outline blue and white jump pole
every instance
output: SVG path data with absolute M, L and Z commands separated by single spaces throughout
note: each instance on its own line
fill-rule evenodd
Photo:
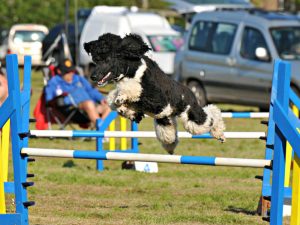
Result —
M 267 118 L 269 117 L 269 113 L 267 112 L 223 112 L 221 113 L 223 118 Z
M 31 130 L 29 134 L 35 137 L 71 137 L 75 138 L 86 137 L 111 138 L 111 137 L 120 138 L 122 137 L 127 138 L 155 138 L 156 136 L 155 131 L 94 131 L 60 130 Z M 224 132 L 225 137 L 229 139 L 239 138 L 240 139 L 251 139 L 267 137 L 266 136 L 265 132 Z M 200 135 L 193 135 L 187 132 L 178 132 L 178 138 L 184 138 L 201 139 L 214 138 L 208 133 Z
M 22 154 L 29 156 L 52 157 L 66 158 L 89 159 L 105 160 L 132 161 L 143 161 L 152 162 L 167 163 L 188 164 L 201 165 L 220 166 L 243 167 L 261 168 L 266 167 L 270 167 L 272 160 L 256 159 L 229 158 L 216 157 L 198 156 L 167 155 L 159 154 L 153 154 L 131 153 L 109 152 L 99 152 L 91 151 L 75 150 L 55 149 L 33 148 L 23 148 L 21 151 Z

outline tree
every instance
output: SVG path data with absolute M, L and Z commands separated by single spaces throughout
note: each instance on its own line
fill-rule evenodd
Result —
M 65 18 L 65 1 L 59 0 L 49 0 L 45 1 L 41 0 L 0 0 L 0 19 L 2 28 L 8 28 L 14 24 L 19 23 L 34 23 L 43 24 L 49 27 L 51 27 L 58 23 L 63 23 Z M 141 7 L 144 1 L 140 0 L 77 0 L 70 0 L 70 13 L 69 18 L 72 22 L 74 19 L 74 11 L 75 1 L 77 1 L 78 8 L 91 8 L 97 5 L 120 6 L 136 6 Z M 147 0 L 150 9 L 160 9 L 165 8 L 169 5 L 161 0 Z

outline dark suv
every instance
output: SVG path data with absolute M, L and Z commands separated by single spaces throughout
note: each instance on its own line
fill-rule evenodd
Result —
M 300 25 L 299 18 L 295 15 L 284 13 L 274 12 L 270 12 L 254 9 L 248 10 L 225 10 L 199 13 L 194 18 L 190 29 L 186 35 L 184 47 L 177 53 L 175 61 L 175 71 L 174 78 L 184 83 L 192 89 L 202 106 L 210 102 L 218 102 L 238 104 L 257 106 L 264 110 L 268 108 L 272 78 L 273 62 L 277 57 L 291 62 L 292 68 L 292 85 L 294 90 L 299 93 L 300 87 Z

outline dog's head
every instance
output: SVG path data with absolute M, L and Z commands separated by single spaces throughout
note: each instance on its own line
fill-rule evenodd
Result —
M 150 49 L 142 40 L 138 35 L 130 34 L 126 36 L 122 39 L 120 36 L 109 33 L 99 36 L 98 40 L 92 41 L 84 44 L 84 48 L 88 54 L 91 54 L 93 62 L 96 63 L 96 68 L 91 76 L 91 79 L 96 82 L 98 82 L 98 85 L 104 85 L 111 81 L 117 81 L 126 76 L 130 76 L 132 71 L 136 71 L 137 68 L 140 64 L 141 59 L 146 52 Z

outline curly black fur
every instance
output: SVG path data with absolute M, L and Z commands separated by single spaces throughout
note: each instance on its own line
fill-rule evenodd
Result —
M 147 114 L 154 118 L 157 137 L 162 143 L 169 153 L 172 153 L 177 143 L 177 134 L 175 117 L 179 117 L 183 120 L 185 128 L 191 133 L 196 134 L 207 132 L 212 132 L 215 126 L 216 133 L 221 133 L 213 136 L 223 140 L 224 123 L 218 127 L 213 117 L 219 117 L 218 111 L 214 108 L 205 110 L 200 107 L 193 93 L 185 86 L 173 80 L 160 69 L 156 63 L 144 54 L 150 49 L 139 36 L 132 34 L 122 37 L 108 33 L 101 36 L 96 40 L 84 44 L 85 51 L 92 56 L 92 60 L 96 63 L 96 68 L 90 79 L 102 85 L 112 81 L 116 82 L 117 88 L 109 93 L 108 100 L 112 108 L 117 110 L 120 114 L 134 121 L 138 122 Z M 211 111 L 215 111 L 217 115 L 209 115 Z M 219 122 L 221 118 L 217 118 Z

